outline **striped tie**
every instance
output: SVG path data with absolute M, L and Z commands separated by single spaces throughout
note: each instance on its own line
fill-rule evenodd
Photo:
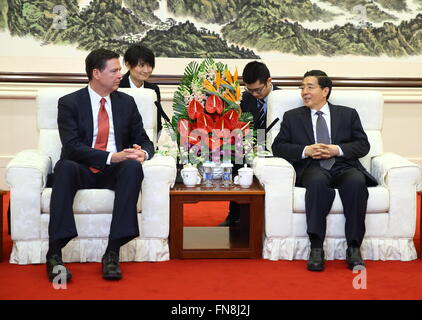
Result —
M 263 100 L 257 99 L 258 117 L 257 115 L 256 125 L 256 129 L 265 129 L 266 127 L 266 113 L 264 107 L 265 101 Z
M 318 116 L 316 124 L 316 135 L 317 143 L 327 144 L 331 144 L 328 128 L 327 124 L 323 116 L 323 112 L 319 111 L 315 112 Z M 330 170 L 333 165 L 335 161 L 335 158 L 332 158 L 324 160 L 320 160 L 320 166 L 328 170 Z

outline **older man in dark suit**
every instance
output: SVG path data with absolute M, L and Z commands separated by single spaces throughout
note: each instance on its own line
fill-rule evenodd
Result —
M 109 50 L 99 49 L 90 53 L 86 59 L 86 70 L 89 80 L 89 86 L 58 99 L 58 126 L 62 147 L 61 157 L 54 169 L 54 180 L 50 205 L 49 240 L 49 249 L 47 253 L 47 272 L 50 282 L 56 275 L 58 265 L 66 272 L 67 280 L 71 279 L 71 273 L 63 264 L 61 256 L 62 249 L 77 233 L 72 207 L 76 192 L 80 189 L 101 188 L 115 190 L 115 197 L 108 246 L 102 259 L 102 271 L 104 279 L 115 280 L 122 278 L 119 261 L 119 250 L 121 246 L 139 235 L 136 206 L 143 178 L 142 162 L 154 155 L 154 148 L 143 127 L 142 119 L 134 100 L 131 96 L 117 91 L 121 79 L 119 55 Z
M 352 269 L 357 266 L 363 266 L 364 262 L 361 256 L 360 248 L 365 232 L 365 218 L 368 195 L 367 186 L 373 186 L 377 184 L 375 180 L 364 168 L 358 160 L 369 152 L 370 145 L 361 124 L 359 116 L 355 109 L 343 106 L 334 105 L 328 102 L 332 87 L 331 79 L 323 72 L 319 70 L 308 71 L 304 76 L 301 87 L 304 106 L 290 110 L 284 114 L 279 133 L 275 139 L 272 148 L 274 155 L 285 158 L 292 164 L 296 172 L 296 185 L 306 188 L 305 203 L 307 218 L 307 231 L 311 244 L 311 251 L 307 266 L 308 270 L 321 272 L 324 268 L 324 256 L 323 245 L 326 229 L 326 217 L 330 210 L 335 197 L 335 192 L 334 188 L 338 188 L 346 219 L 345 232 L 348 247 L 346 253 L 347 266 Z

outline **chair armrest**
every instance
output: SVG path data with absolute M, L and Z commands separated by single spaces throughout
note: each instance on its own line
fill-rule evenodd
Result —
M 422 178 L 422 174 L 421 167 L 414 163 L 413 163 L 401 156 L 393 153 L 386 153 L 372 158 L 371 169 L 371 173 L 377 180 L 380 185 L 389 188 L 392 184 L 403 183 L 416 186 L 416 188 L 421 188 Z
M 17 184 L 26 183 L 34 184 L 36 182 L 40 183 L 40 188 L 44 188 L 47 181 L 47 175 L 52 171 L 52 163 L 51 158 L 37 150 L 25 150 L 18 153 L 8 164 L 5 171 L 6 181 L 11 188 L 15 187 Z
M 284 159 L 280 158 L 257 158 L 253 159 L 253 169 L 256 176 L 265 189 L 265 233 L 267 238 L 276 237 L 287 237 L 292 236 L 293 228 L 292 229 L 293 219 L 293 194 L 295 182 L 295 171 L 292 165 Z
M 270 183 L 274 178 L 278 179 L 282 179 L 290 184 L 293 189 L 295 182 L 295 171 L 293 167 L 289 162 L 282 158 L 276 157 L 267 158 L 263 158 L 255 157 L 252 164 L 254 173 L 261 184 Z M 276 172 L 278 174 L 272 174 Z
M 413 238 L 416 226 L 416 189 L 420 186 L 422 174 L 419 166 L 396 154 L 391 153 L 387 153 L 373 158 L 372 163 L 371 171 L 381 186 L 388 188 L 389 194 L 389 203 L 388 226 L 386 232 L 390 237 L 405 238 Z
M 36 150 L 25 150 L 18 153 L 8 164 L 5 171 L 6 181 L 10 188 L 11 194 L 11 235 L 13 240 L 28 240 L 39 239 L 41 236 L 40 226 L 41 214 L 41 194 L 46 184 L 48 172 L 51 172 L 52 163 L 50 158 L 46 155 Z
M 144 177 L 141 194 L 142 198 L 142 226 L 141 235 L 146 238 L 159 238 L 168 237 L 169 229 L 170 198 L 169 193 L 170 187 L 175 184 L 176 174 L 176 162 L 173 157 L 167 156 L 156 155 L 152 158 L 144 162 L 143 167 Z

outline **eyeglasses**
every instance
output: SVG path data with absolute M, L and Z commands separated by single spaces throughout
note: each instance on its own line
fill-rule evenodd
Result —
M 310 84 L 308 85 L 303 85 L 299 86 L 299 88 L 302 92 L 305 88 L 311 91 L 319 87 L 321 88 L 321 86 L 317 86 Z
M 266 82 L 265 84 L 260 87 L 261 88 L 252 89 L 245 87 L 246 91 L 252 94 L 254 93 L 258 94 L 258 95 L 262 93 L 262 90 L 267 86 Z

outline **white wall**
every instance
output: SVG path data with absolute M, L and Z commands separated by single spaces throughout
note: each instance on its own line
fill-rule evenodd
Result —
M 23 149 L 36 148 L 38 135 L 36 125 L 36 106 L 35 99 L 37 90 L 42 87 L 51 86 L 73 86 L 71 85 L 43 84 L 24 84 L 0 83 L 0 189 L 8 189 L 4 179 L 4 171 L 5 167 L 15 154 Z M 398 153 L 422 166 L 422 144 L 420 140 L 422 133 L 422 89 L 400 88 L 365 88 L 379 90 L 384 94 L 385 102 L 383 135 L 385 151 Z M 160 86 L 162 94 L 162 103 L 167 115 L 172 116 L 172 99 L 176 86 Z M 165 144 L 169 139 L 165 134 L 160 138 L 159 145 Z M 335 90 L 343 90 L 348 88 L 335 88 Z M 82 85 L 72 85 L 77 89 Z

